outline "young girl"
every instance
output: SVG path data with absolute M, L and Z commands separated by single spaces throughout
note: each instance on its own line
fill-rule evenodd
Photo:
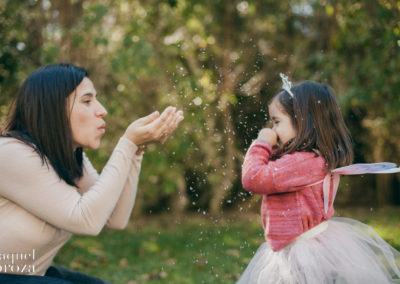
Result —
M 284 84 L 283 89 L 273 97 L 269 106 L 269 113 L 274 127 L 262 129 L 246 154 L 242 172 L 243 187 L 252 193 L 263 195 L 261 211 L 266 243 L 262 244 L 237 283 L 294 283 L 298 284 L 303 283 L 391 283 L 400 281 L 400 253 L 379 237 L 370 227 L 352 219 L 333 217 L 334 211 L 333 205 L 340 174 L 381 173 L 400 171 L 394 164 L 387 163 L 350 165 L 353 158 L 350 135 L 342 117 L 332 89 L 325 85 L 308 81 L 292 86 L 285 76 L 281 74 Z

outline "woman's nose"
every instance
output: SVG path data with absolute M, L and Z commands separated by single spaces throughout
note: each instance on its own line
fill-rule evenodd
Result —
M 98 104 L 98 108 L 96 112 L 96 115 L 101 117 L 105 117 L 107 115 L 107 111 L 99 101 Z

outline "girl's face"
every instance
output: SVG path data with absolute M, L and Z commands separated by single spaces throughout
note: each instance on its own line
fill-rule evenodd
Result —
M 101 138 L 105 132 L 105 121 L 102 119 L 107 115 L 107 111 L 97 99 L 97 94 L 92 82 L 89 78 L 85 77 L 75 90 L 68 96 L 70 115 L 70 121 L 72 133 L 73 144 L 74 148 L 83 147 L 94 149 L 99 148 Z
M 289 116 L 285 111 L 277 98 L 274 98 L 269 107 L 269 113 L 273 125 L 272 130 L 277 134 L 278 138 L 278 142 L 280 146 L 284 145 L 289 141 L 296 136 L 297 132 L 293 126 L 291 120 Z

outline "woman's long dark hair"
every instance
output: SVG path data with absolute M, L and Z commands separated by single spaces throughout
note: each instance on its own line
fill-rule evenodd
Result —
M 83 172 L 82 165 L 82 148 L 73 149 L 72 133 L 70 123 L 69 114 L 68 97 L 88 74 L 86 70 L 71 64 L 53 64 L 39 68 L 27 77 L 20 89 L 14 101 L 6 121 L 1 130 L 1 136 L 13 137 L 28 144 L 39 154 L 42 159 L 43 163 L 50 163 L 60 178 L 70 185 L 76 185 L 74 179 L 82 177 Z
M 307 151 L 311 152 L 317 150 L 319 155 L 325 158 L 327 165 L 327 170 L 331 170 L 337 167 L 344 166 L 351 164 L 353 160 L 353 153 L 350 132 L 346 126 L 335 98 L 335 94 L 329 86 L 315 82 L 306 81 L 295 85 L 291 88 L 294 98 L 287 92 L 282 90 L 273 97 L 271 101 L 277 99 L 291 119 L 292 125 L 297 130 L 297 135 L 283 146 L 282 151 L 278 154 L 279 158 L 283 155 L 296 151 Z

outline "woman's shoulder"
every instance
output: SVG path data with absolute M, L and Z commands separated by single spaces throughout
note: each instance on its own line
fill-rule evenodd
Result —
M 1 149 L 7 148 L 12 147 L 10 148 L 17 147 L 24 147 L 24 146 L 32 148 L 29 145 L 22 141 L 16 138 L 7 136 L 0 136 L 0 145 Z
M 39 179 L 38 175 L 43 173 L 43 170 L 48 173 L 49 168 L 47 163 L 43 161 L 39 154 L 35 150 L 35 149 L 26 143 L 22 141 L 15 138 L 7 137 L 0 137 L 0 179 L 9 179 L 15 177 L 17 177 L 24 180 L 29 179 Z
M 20 158 L 29 155 L 30 157 L 33 153 L 33 155 L 38 156 L 36 152 L 33 147 L 30 146 L 26 143 L 20 140 L 13 137 L 6 137 L 2 136 L 4 137 L 0 137 L 0 156 L 2 161 L 10 161 L 7 159 L 14 159 L 19 157 Z

